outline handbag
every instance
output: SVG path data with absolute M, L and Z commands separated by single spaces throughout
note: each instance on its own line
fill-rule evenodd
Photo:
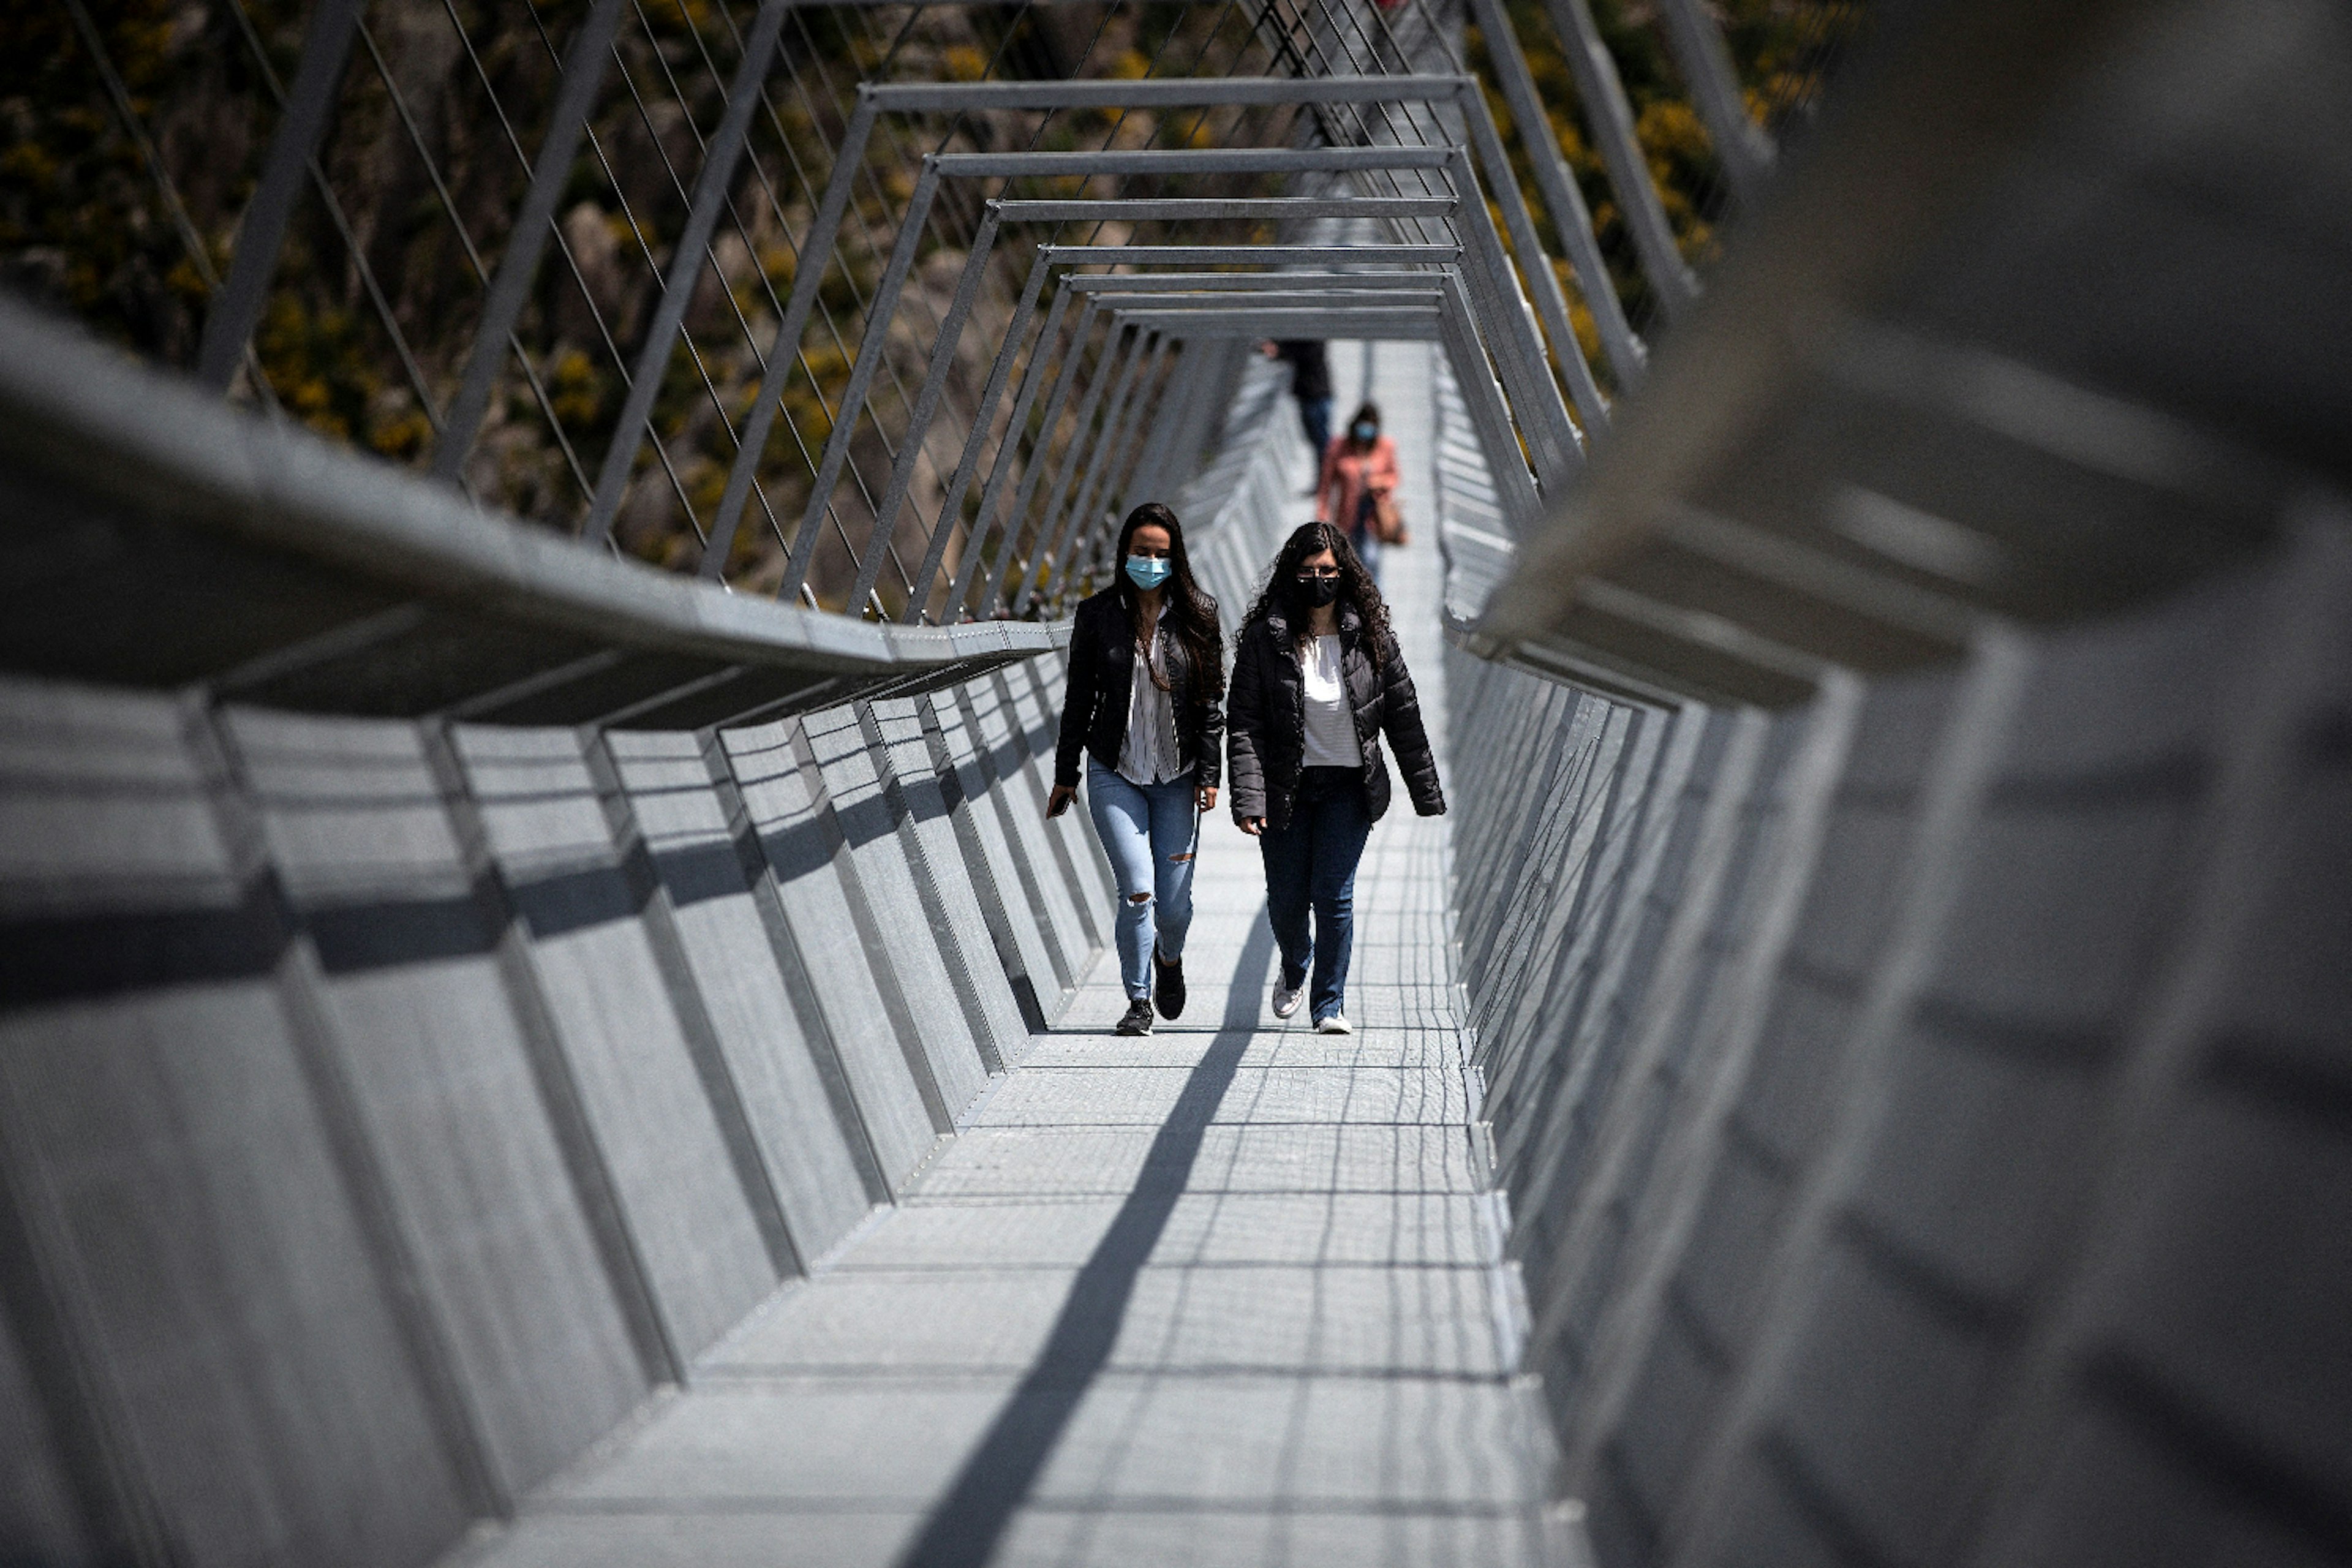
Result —
M 1372 498 L 1373 515 L 1372 520 L 1374 536 L 1382 546 L 1403 547 L 1410 543 L 1410 536 L 1400 504 L 1392 491 L 1375 492 Z

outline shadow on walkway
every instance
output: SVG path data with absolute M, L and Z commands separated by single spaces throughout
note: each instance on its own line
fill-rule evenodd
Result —
M 1185 1187 L 1205 1136 L 1256 1028 L 1274 949 L 1272 928 L 1259 911 L 1231 979 L 1220 1027 L 1154 1139 L 1133 1189 L 1079 1273 L 1038 1356 L 899 1562 L 900 1568 L 978 1568 L 991 1560 L 1013 1515 L 1024 1503 L 1082 1398 L 1108 1361 L 1140 1272 L 1151 1256 Z

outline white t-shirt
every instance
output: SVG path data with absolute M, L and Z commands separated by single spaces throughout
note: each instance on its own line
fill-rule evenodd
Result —
M 1335 634 L 1311 637 L 1301 658 L 1305 723 L 1304 766 L 1361 767 L 1363 756 L 1345 685 L 1341 637 Z

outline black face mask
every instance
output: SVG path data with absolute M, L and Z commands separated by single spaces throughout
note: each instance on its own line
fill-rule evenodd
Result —
M 1304 600 L 1311 606 L 1319 608 L 1333 605 L 1339 596 L 1340 583 L 1337 576 L 1318 577 L 1302 579 L 1299 585 Z

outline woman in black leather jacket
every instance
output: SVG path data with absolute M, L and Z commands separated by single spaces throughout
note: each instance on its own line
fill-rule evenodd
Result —
M 1110 587 L 1084 600 L 1076 609 L 1049 816 L 1059 816 L 1075 796 L 1084 752 L 1089 814 L 1114 871 L 1120 897 L 1115 929 L 1129 1009 L 1116 1028 L 1123 1036 L 1150 1033 L 1155 994 L 1160 1015 L 1173 1020 L 1185 1006 L 1182 948 L 1192 915 L 1192 881 L 1200 814 L 1213 808 L 1219 782 L 1223 689 L 1223 646 L 1215 603 L 1192 580 L 1178 517 L 1166 506 L 1149 502 L 1127 516 L 1118 539 L 1117 576 Z
M 1376 585 L 1340 529 L 1320 521 L 1299 527 L 1286 542 L 1237 640 L 1231 700 L 1232 807 L 1237 826 L 1259 837 L 1267 879 L 1268 913 L 1282 956 L 1271 1003 L 1277 1018 L 1296 1013 L 1312 974 L 1311 1016 L 1319 1033 L 1349 1033 L 1343 1003 L 1352 942 L 1352 882 L 1370 827 L 1388 808 L 1390 786 L 1381 735 L 1394 747 L 1409 795 L 1419 816 L 1442 815 L 1446 806 L 1413 686 Z

